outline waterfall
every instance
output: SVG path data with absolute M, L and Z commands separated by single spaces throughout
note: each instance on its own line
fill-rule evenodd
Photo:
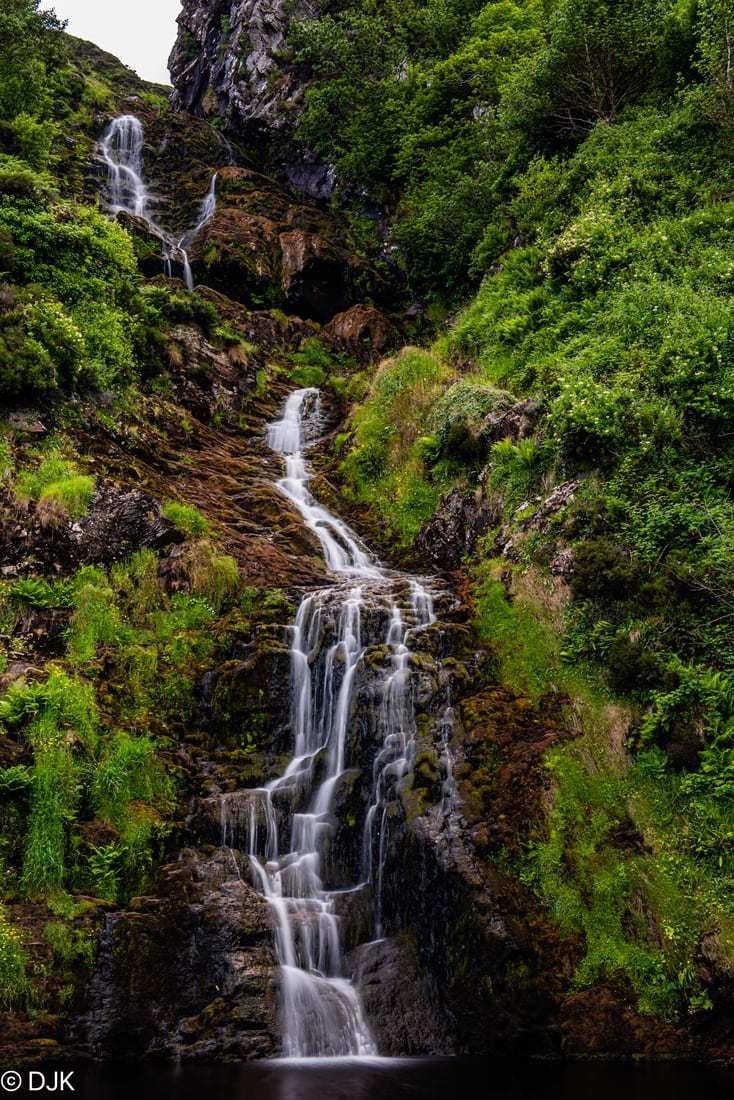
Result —
M 216 190 L 218 173 L 214 172 L 207 191 L 202 201 L 198 219 L 191 235 L 195 235 L 203 226 L 207 222 L 213 217 L 216 212 Z
M 200 207 L 199 214 L 193 228 L 179 240 L 177 248 L 182 258 L 184 270 L 184 279 L 188 289 L 194 290 L 194 281 L 186 249 L 202 227 L 213 217 L 216 211 L 216 187 L 218 173 L 214 172 L 208 188 Z
M 132 115 L 124 115 L 113 119 L 105 132 L 102 143 L 102 152 L 108 168 L 108 174 L 111 196 L 111 210 L 113 214 L 123 211 L 142 217 L 146 217 L 148 194 L 142 176 L 143 127 L 138 119 Z
M 195 225 L 176 242 L 148 213 L 150 199 L 143 177 L 142 155 L 144 134 L 141 122 L 134 115 L 123 115 L 113 119 L 104 134 L 101 145 L 103 156 L 108 169 L 108 181 L 110 189 L 110 210 L 113 215 L 123 211 L 145 219 L 163 240 L 163 264 L 165 276 L 172 277 L 172 259 L 177 253 L 182 261 L 185 285 L 192 291 L 195 285 L 188 255 L 187 248 L 200 230 L 216 213 L 216 189 L 218 172 L 213 174 L 206 193 L 201 203 Z
M 303 450 L 304 445 L 314 441 L 314 430 L 318 434 L 319 414 L 319 393 L 314 388 L 296 391 L 288 397 L 282 419 L 269 426 L 266 443 L 274 450 L 283 454 L 286 468 L 285 476 L 276 482 L 277 486 L 299 511 L 306 525 L 320 540 L 328 569 L 333 572 L 373 579 L 385 579 L 386 574 L 347 525 L 316 502 L 309 492 L 307 486 L 310 476 Z
M 276 948 L 281 970 L 281 1010 L 284 1054 L 291 1057 L 368 1055 L 377 1053 L 357 991 L 345 975 L 338 903 L 341 895 L 359 893 L 369 900 L 374 939 L 383 935 L 383 873 L 388 852 L 391 810 L 414 763 L 416 732 L 410 665 L 412 641 L 435 622 L 432 594 L 418 581 L 384 568 L 347 525 L 314 500 L 307 487 L 311 475 L 304 452 L 317 440 L 321 422 L 318 390 L 304 389 L 289 395 L 281 419 L 269 426 L 266 442 L 284 458 L 285 474 L 276 484 L 320 541 L 334 584 L 304 595 L 290 629 L 292 757 L 283 774 L 264 787 L 222 796 L 222 842 L 248 854 L 254 882 L 270 903 L 275 916 Z M 339 842 L 338 801 L 360 751 L 373 761 L 363 771 L 361 837 L 353 871 L 335 865 L 333 849 Z M 379 695 L 374 731 L 358 733 L 360 683 Z

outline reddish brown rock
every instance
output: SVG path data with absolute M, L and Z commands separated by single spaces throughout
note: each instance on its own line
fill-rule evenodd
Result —
M 220 170 L 217 214 L 201 231 L 192 246 L 191 259 L 197 278 L 239 302 L 284 307 L 302 316 L 326 321 L 367 294 L 378 295 L 385 287 L 375 268 L 349 245 L 347 223 L 341 216 L 313 207 L 293 203 L 283 188 L 267 177 L 244 167 L 229 166 Z
M 398 344 L 400 338 L 397 330 L 390 320 L 381 311 L 363 304 L 358 304 L 336 315 L 324 328 L 324 332 L 338 342 L 348 354 L 360 361 L 370 361 L 383 355 Z

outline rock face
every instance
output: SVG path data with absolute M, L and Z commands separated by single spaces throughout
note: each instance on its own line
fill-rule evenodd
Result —
M 100 482 L 96 488 L 88 514 L 72 522 L 62 507 L 51 509 L 45 501 L 16 502 L 8 493 L 4 499 L 0 524 L 0 573 L 7 579 L 43 571 L 51 573 L 68 572 L 81 565 L 124 560 L 143 547 L 160 548 L 180 540 L 176 531 L 160 514 L 160 504 L 146 493 L 133 489 L 126 490 L 109 482 Z
M 360 304 L 339 313 L 325 326 L 325 332 L 337 342 L 338 346 L 359 361 L 368 361 L 384 355 L 398 344 L 400 337 L 398 331 L 385 315 L 376 309 Z
M 209 856 L 205 850 L 183 850 L 176 862 L 160 868 L 155 895 L 133 899 L 126 910 L 106 917 L 94 977 L 88 991 L 85 1012 L 77 1020 L 69 1038 L 76 1048 L 102 1058 L 134 1059 L 146 1056 L 187 1060 L 238 1060 L 269 1056 L 277 1051 L 275 1000 L 276 983 L 271 952 L 271 933 L 268 904 L 240 879 L 225 849 L 217 849 Z
M 450 570 L 458 567 L 462 559 L 473 550 L 479 538 L 497 521 L 497 516 L 485 500 L 477 500 L 476 494 L 454 489 L 441 500 L 435 513 L 419 532 L 415 544 L 432 568 L 439 570 Z
M 310 9 L 305 0 L 289 3 L 285 0 L 214 0 L 209 4 L 198 0 L 186 0 L 178 18 L 179 34 L 169 60 L 169 66 L 175 90 L 172 99 L 174 109 L 190 112 L 202 117 L 221 117 L 229 131 L 261 145 L 273 132 L 291 136 L 298 113 L 303 89 L 294 76 L 283 69 L 277 55 L 284 45 L 286 28 L 290 19 L 305 15 Z M 300 161 L 297 170 L 300 174 L 300 190 L 315 197 L 327 197 L 334 185 L 328 169 L 313 162 L 309 166 Z
M 183 246 L 191 266 L 193 280 L 252 308 L 275 307 L 322 324 L 349 310 L 361 309 L 365 316 L 338 324 L 333 337 L 363 350 L 367 339 L 376 350 L 391 342 L 391 323 L 369 315 L 371 308 L 360 304 L 367 298 L 383 304 L 390 301 L 396 289 L 394 273 L 388 275 L 377 242 L 367 249 L 356 240 L 347 217 L 306 198 L 298 202 L 292 188 L 251 167 L 245 147 L 236 147 L 204 121 L 190 115 L 155 112 L 138 99 L 124 103 L 125 112 L 136 116 L 143 127 L 142 174 L 147 194 L 146 217 L 121 210 L 117 216 L 132 237 L 141 272 L 149 279 L 162 274 L 185 277 Z M 109 202 L 108 168 L 99 143 L 89 165 L 90 184 Z M 212 187 L 216 200 L 214 214 L 202 220 L 202 206 Z M 104 134 L 113 116 L 98 116 L 99 136 Z
M 198 278 L 209 286 L 240 302 L 282 307 L 301 316 L 325 322 L 366 296 L 383 297 L 388 289 L 374 266 L 351 246 L 347 222 L 338 215 L 298 203 L 274 180 L 244 167 L 227 166 L 218 173 L 217 212 L 196 237 L 190 257 Z

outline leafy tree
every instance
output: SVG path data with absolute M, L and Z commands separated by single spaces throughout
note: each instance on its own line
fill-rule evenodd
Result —
M 64 47 L 61 32 L 65 24 L 60 22 L 53 11 L 38 11 L 40 0 L 0 0 L 0 119 L 11 121 L 21 112 L 35 116 L 42 114 L 48 105 L 48 75 L 58 67 L 64 56 Z
M 561 0 L 552 15 L 547 46 L 539 54 L 529 77 L 523 72 L 515 89 L 516 121 L 531 127 L 534 115 L 536 129 L 546 126 L 557 131 L 587 132 L 600 121 L 612 123 L 630 100 L 655 84 L 659 80 L 661 56 L 669 18 L 668 5 L 662 0 Z
M 703 105 L 706 114 L 717 122 L 734 127 L 734 0 L 700 0 L 697 10 L 697 38 L 699 53 L 699 67 L 706 78 L 708 86 L 704 95 Z

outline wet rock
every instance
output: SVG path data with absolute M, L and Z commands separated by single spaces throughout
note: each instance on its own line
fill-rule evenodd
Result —
M 540 402 L 535 399 L 528 399 L 517 403 L 508 408 L 498 408 L 489 413 L 482 425 L 482 435 L 490 441 L 495 442 L 508 437 L 514 443 L 531 435 L 542 411 Z
M 77 547 L 79 564 L 94 563 L 108 563 L 123 560 L 144 547 L 158 549 L 177 541 L 179 537 L 173 526 L 161 516 L 159 503 L 146 494 L 135 489 L 126 491 L 108 483 L 101 483 L 97 488 L 91 502 L 88 515 L 82 517 L 72 526 L 71 535 Z
M 334 193 L 337 186 L 336 172 L 332 165 L 325 164 L 311 151 L 294 142 L 287 148 L 283 159 L 282 172 L 288 184 L 302 195 L 317 199 L 329 199 Z
M 553 575 L 560 576 L 565 578 L 570 577 L 573 573 L 573 553 L 569 548 L 556 555 L 550 564 L 550 570 Z
M 524 536 L 535 531 L 545 535 L 549 531 L 551 519 L 565 509 L 573 500 L 579 487 L 579 482 L 575 480 L 559 484 L 545 499 L 539 496 L 521 504 L 510 521 L 498 531 L 495 541 L 495 546 L 498 552 L 510 558 L 516 553 L 517 544 L 523 541 Z M 558 575 L 571 574 L 573 570 L 573 560 L 571 551 L 564 551 L 556 556 L 553 572 Z
M 126 911 L 109 915 L 102 933 L 97 968 L 87 995 L 86 1010 L 72 1024 L 69 1037 L 76 1046 L 99 1057 L 131 1059 L 148 1056 L 183 1060 L 242 1059 L 272 1055 L 277 1049 L 270 920 L 267 902 L 233 874 L 226 851 L 215 851 L 210 857 L 185 849 L 177 861 L 162 868 L 157 876 L 157 893 L 131 901 Z
M 174 273 L 179 276 L 183 275 L 182 259 L 176 247 L 176 242 L 173 235 L 166 232 L 143 217 L 136 216 L 125 211 L 117 213 L 117 220 L 128 232 L 132 238 L 135 252 L 141 272 L 148 277 L 155 277 L 163 272 L 166 259 L 175 264 Z
M 96 114 L 93 145 L 88 166 L 91 198 L 97 201 L 101 192 L 104 201 L 107 197 L 108 170 L 99 142 L 111 119 L 121 113 L 134 114 L 144 127 L 143 174 L 149 196 L 149 210 L 153 223 L 128 214 L 119 214 L 120 220 L 131 232 L 138 257 L 152 276 L 163 273 L 163 251 L 170 252 L 174 260 L 173 275 L 183 276 L 182 258 L 176 251 L 177 244 L 194 226 L 213 174 L 221 166 L 242 161 L 241 155 L 221 133 L 200 119 L 181 113 L 158 110 L 138 96 L 119 102 L 114 111 Z
M 28 607 L 22 609 L 16 616 L 12 631 L 15 645 L 21 644 L 27 651 L 46 659 L 62 656 L 65 652 L 66 646 L 65 632 L 70 624 L 71 610 L 64 608 L 40 608 Z
M 383 355 L 396 346 L 399 340 L 398 331 L 385 315 L 378 310 L 360 304 L 334 316 L 324 328 L 324 332 L 335 340 L 344 351 L 361 362 L 368 362 Z
M 355 950 L 347 960 L 349 968 L 353 971 L 353 980 L 360 993 L 378 1048 L 383 1055 L 398 1056 L 450 1054 L 455 1052 L 456 1047 L 454 1022 L 442 1003 L 435 981 L 416 964 L 417 948 L 411 937 L 407 935 L 365 944 Z
M 195 271 L 203 282 L 235 300 L 249 304 L 264 302 L 324 322 L 369 294 L 385 293 L 384 281 L 373 265 L 349 246 L 347 222 L 336 214 L 293 202 L 292 197 L 272 179 L 246 168 L 231 166 L 220 170 L 217 213 L 202 229 L 191 246 L 190 258 Z
M 415 548 L 435 570 L 449 570 L 457 568 L 464 557 L 472 551 L 478 540 L 487 530 L 498 522 L 500 517 L 488 504 L 474 493 L 455 489 L 442 498 L 434 514 L 421 529 L 415 540 Z
M 38 436 L 43 434 L 48 430 L 46 425 L 35 410 L 23 409 L 17 409 L 10 412 L 8 416 L 8 422 L 11 428 L 17 433 L 24 435 Z
M 638 1054 L 655 1040 L 662 1030 L 659 1023 L 649 1020 L 642 1020 L 630 1007 L 619 1000 L 609 987 L 603 986 L 592 990 L 585 991 L 570 998 L 564 1006 L 561 1019 L 562 1037 L 562 1049 L 567 1055 L 589 1057 L 623 1057 Z
M 298 118 L 302 87 L 295 77 L 280 65 L 277 56 L 284 46 L 285 32 L 289 19 L 306 17 L 312 11 L 300 0 L 289 6 L 283 0 L 239 0 L 234 4 L 221 0 L 205 4 L 198 0 L 186 0 L 178 17 L 179 35 L 168 62 L 175 90 L 171 102 L 175 110 L 185 110 L 204 117 L 218 116 L 224 118 L 229 129 L 252 140 L 261 142 L 268 129 L 291 134 Z
M 100 481 L 97 485 L 87 514 L 75 521 L 70 521 L 62 506 L 51 518 L 33 501 L 17 502 L 9 492 L 5 493 L 0 521 L 0 567 L 13 570 L 13 575 L 22 576 L 43 572 L 53 575 L 68 572 L 85 564 L 109 564 L 126 559 L 134 552 L 145 547 L 160 548 L 175 541 L 180 537 L 172 526 L 160 516 L 160 503 L 137 489 L 125 489 L 110 482 Z

